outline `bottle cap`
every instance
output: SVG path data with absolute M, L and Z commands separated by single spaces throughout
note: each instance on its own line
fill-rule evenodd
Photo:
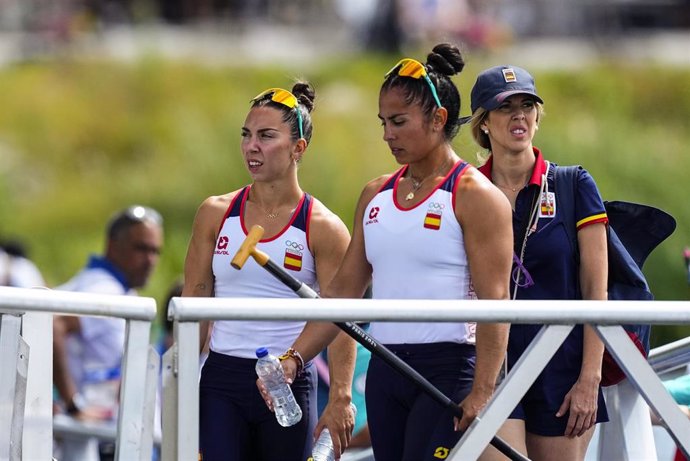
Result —
M 257 349 L 256 350 L 256 356 L 259 358 L 266 357 L 264 356 L 268 355 L 268 349 L 265 347 L 261 347 Z

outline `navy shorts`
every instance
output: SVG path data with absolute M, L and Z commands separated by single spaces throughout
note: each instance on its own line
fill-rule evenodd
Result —
M 454 431 L 453 412 L 431 398 L 413 382 L 392 368 L 376 356 L 372 355 L 367 373 L 365 393 L 369 427 L 375 459 L 379 461 L 419 461 L 444 459 L 462 435 Z M 448 397 L 457 402 L 462 401 L 469 393 L 472 386 L 476 353 L 474 345 L 446 343 L 388 345 L 388 348 L 423 376 Z
M 581 371 L 583 348 L 583 325 L 577 325 L 572 331 L 509 417 L 513 419 L 521 419 L 525 421 L 526 430 L 531 433 L 543 436 L 563 436 L 566 430 L 569 412 L 559 418 L 555 416 L 565 397 L 577 380 Z M 511 324 L 508 351 L 508 363 L 510 369 L 514 365 L 542 327 L 543 325 Z M 601 388 L 599 388 L 598 405 L 596 423 L 608 422 L 608 415 Z
M 310 456 L 317 417 L 316 394 L 316 373 L 313 366 L 308 366 L 305 371 L 291 386 L 296 399 L 303 413 L 301 421 L 293 426 L 285 428 L 279 425 L 274 414 L 269 411 L 256 386 L 255 359 L 236 358 L 211 351 L 202 369 L 200 384 L 200 459 L 204 461 L 243 461 L 247 460 L 276 461 L 304 461 Z

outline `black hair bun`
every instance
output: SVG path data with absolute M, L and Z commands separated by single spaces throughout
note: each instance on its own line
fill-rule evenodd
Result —
M 298 100 L 300 105 L 304 106 L 309 113 L 314 109 L 315 92 L 314 88 L 307 82 L 296 82 L 292 89 L 292 92 Z
M 459 73 L 464 69 L 465 63 L 461 53 L 457 46 L 447 43 L 442 43 L 436 45 L 427 57 L 427 67 L 434 71 L 447 76 L 451 76 Z

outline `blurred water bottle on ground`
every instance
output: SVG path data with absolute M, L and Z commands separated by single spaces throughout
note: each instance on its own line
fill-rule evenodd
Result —
M 311 461 L 335 461 L 335 456 L 333 442 L 328 429 L 324 428 L 314 445 L 312 453 Z M 353 416 L 356 416 L 357 409 L 354 403 L 350 403 L 353 412 Z
M 294 397 L 291 388 L 286 382 L 282 367 L 279 360 L 276 356 L 269 354 L 265 346 L 256 350 L 256 354 L 258 358 L 256 365 L 256 371 L 258 376 L 262 381 L 271 397 L 276 418 L 279 424 L 284 427 L 289 427 L 299 422 L 302 417 L 302 412 Z

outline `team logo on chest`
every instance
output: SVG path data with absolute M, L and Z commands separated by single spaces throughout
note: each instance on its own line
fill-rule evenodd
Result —
M 302 265 L 304 246 L 298 242 L 290 241 L 292 240 L 286 240 L 285 243 L 286 246 L 285 251 L 284 262 L 283 264 L 285 268 L 295 271 L 301 271 Z
M 218 237 L 218 239 L 214 254 L 219 255 L 229 255 L 228 249 L 229 239 L 226 235 L 222 235 Z
M 368 225 L 378 223 L 378 219 L 377 218 L 381 209 L 377 206 L 375 206 L 369 209 L 368 219 L 365 223 L 365 225 Z
M 432 230 L 439 230 L 441 226 L 442 215 L 445 205 L 440 203 L 430 202 L 424 219 L 423 226 L 424 228 Z

